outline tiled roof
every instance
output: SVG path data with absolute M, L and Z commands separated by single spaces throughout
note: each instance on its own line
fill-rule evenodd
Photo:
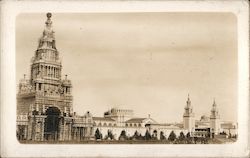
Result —
M 142 123 L 144 119 L 145 120 L 147 118 L 133 118 L 128 120 L 127 119 L 126 123 Z
M 95 120 L 102 121 L 116 121 L 108 117 L 93 117 L 94 122 Z

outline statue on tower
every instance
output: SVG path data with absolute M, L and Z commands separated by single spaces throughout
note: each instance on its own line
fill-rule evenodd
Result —
M 44 23 L 46 24 L 45 28 L 43 32 L 43 34 L 39 41 L 39 48 L 43 48 L 43 47 L 47 48 L 51 48 L 56 49 L 55 42 L 54 32 L 52 26 L 52 22 L 51 20 L 52 14 L 50 13 L 45 14 L 47 15 L 47 21 Z

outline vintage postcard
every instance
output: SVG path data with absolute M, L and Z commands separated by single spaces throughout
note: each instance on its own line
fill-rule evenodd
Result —
M 10 38 L 9 43 L 3 43 L 3 58 L 5 62 L 1 65 L 2 81 L 2 85 L 11 85 L 10 89 L 4 86 L 2 91 L 10 94 L 7 99 L 1 95 L 4 100 L 2 113 L 7 114 L 6 108 L 12 110 L 10 126 L 6 117 L 1 118 L 4 123 L 1 127 L 3 143 L 3 156 L 52 157 L 77 157 L 81 156 L 94 157 L 129 157 L 206 156 L 210 157 L 217 156 L 245 156 L 249 155 L 248 145 L 248 72 L 248 3 L 244 1 L 215 2 L 205 1 L 181 2 L 177 1 L 145 2 L 128 1 L 120 2 L 80 2 L 72 3 L 60 1 L 56 2 L 21 2 L 3 3 L 3 12 L 5 16 L 3 26 L 10 36 L 2 31 L 2 39 Z M 48 153 L 36 152 L 40 147 L 49 150 Z M 11 144 L 17 149 L 15 153 L 11 153 Z M 10 72 L 15 75 L 5 78 Z M 72 5 L 76 10 L 70 8 L 67 4 Z M 60 8 L 55 7 L 61 2 Z M 184 8 L 184 4 L 191 8 Z M 12 4 L 16 10 L 10 8 Z M 200 151 L 207 149 L 205 153 Z M 37 9 L 39 5 L 43 8 Z

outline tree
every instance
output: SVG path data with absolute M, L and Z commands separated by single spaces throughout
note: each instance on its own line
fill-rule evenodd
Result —
M 154 130 L 152 135 L 152 139 L 155 140 L 157 140 L 157 130 Z
M 119 135 L 119 140 L 127 140 L 128 136 L 127 138 L 126 131 L 124 130 L 122 130 L 120 136 Z
M 144 137 L 146 141 L 147 140 L 150 140 L 152 138 L 151 135 L 147 129 Z
M 98 127 L 95 132 L 95 138 L 96 140 L 101 139 L 102 139 L 102 135 L 99 130 Z
M 192 142 L 191 135 L 189 131 L 186 135 L 186 140 L 188 144 L 191 144 Z
M 168 138 L 169 141 L 175 141 L 176 137 L 176 133 L 175 135 L 174 131 L 171 131 L 171 132 Z
M 179 142 L 180 140 L 181 142 L 185 140 L 185 136 L 183 132 L 181 130 L 178 140 L 179 138 Z
M 114 136 L 111 130 L 108 130 L 108 139 L 109 137 L 112 141 L 114 138 Z
M 166 140 L 166 136 L 165 138 L 164 133 L 162 130 L 160 133 L 160 140 Z
M 139 135 L 138 131 L 136 130 L 133 136 L 132 135 L 132 139 L 138 140 L 140 136 Z

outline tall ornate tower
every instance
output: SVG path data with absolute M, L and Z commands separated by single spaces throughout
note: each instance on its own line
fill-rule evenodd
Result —
M 215 100 L 214 100 L 211 111 L 210 120 L 210 128 L 212 133 L 217 134 L 220 132 L 220 118 L 219 114 Z
M 70 135 L 70 130 L 71 126 L 69 125 L 71 121 L 70 115 L 72 114 L 72 101 L 73 99 L 71 93 L 72 88 L 71 81 L 67 79 L 67 75 L 64 80 L 61 77 L 61 73 L 62 67 L 61 63 L 59 59 L 59 53 L 56 47 L 54 32 L 52 26 L 51 13 L 47 13 L 47 21 L 44 23 L 46 24 L 42 36 L 39 40 L 39 44 L 31 63 L 30 79 L 25 78 L 20 81 L 19 86 L 19 90 L 17 96 L 17 115 L 29 115 L 30 121 L 29 129 L 27 129 L 29 134 L 28 138 L 34 140 L 43 140 L 44 137 L 48 139 L 52 138 L 62 140 L 69 139 Z M 64 133 L 68 130 L 68 134 Z
M 193 132 L 195 129 L 195 123 L 193 109 L 191 105 L 191 101 L 189 97 L 189 94 L 188 97 L 186 104 L 185 111 L 183 115 L 183 121 L 184 129 L 186 129 L 190 132 Z
M 72 88 L 71 81 L 67 79 L 67 75 L 65 79 L 61 79 L 61 73 L 62 67 L 61 63 L 59 59 L 59 53 L 57 49 L 56 49 L 54 33 L 52 26 L 51 13 L 47 13 L 47 20 L 45 23 L 46 25 L 42 36 L 39 40 L 39 44 L 31 63 L 30 80 L 25 78 L 21 80 L 19 85 L 18 100 L 18 113 L 28 113 L 30 109 L 35 109 L 42 113 L 46 111 L 46 109 L 53 106 L 59 108 L 60 112 L 71 113 L 72 111 L 72 99 L 71 90 Z

